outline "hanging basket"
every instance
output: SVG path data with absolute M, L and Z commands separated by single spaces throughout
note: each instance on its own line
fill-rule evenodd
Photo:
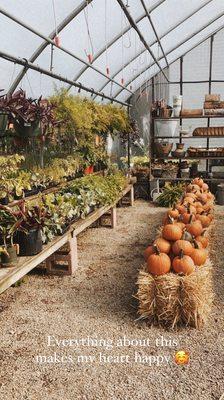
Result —
M 30 137 L 36 137 L 41 135 L 41 131 L 40 124 L 39 120 L 32 123 L 26 123 L 25 121 L 16 119 L 18 120 L 14 120 L 14 128 L 16 132 L 19 136 L 27 138 Z

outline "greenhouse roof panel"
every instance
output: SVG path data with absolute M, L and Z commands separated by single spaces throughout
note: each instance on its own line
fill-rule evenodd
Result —
M 92 87 L 97 91 L 108 93 L 127 99 L 142 80 L 147 80 L 159 71 L 154 61 L 153 57 L 158 59 L 160 68 L 166 68 L 166 62 L 171 63 L 223 26 L 224 7 L 223 0 L 125 0 L 119 2 L 115 0 L 47 0 L 18 0 L 15 8 L 15 0 L 1 0 L 0 6 L 1 38 L 1 44 L 0 51 L 16 57 L 25 58 L 46 69 L 52 69 L 60 75 Z M 4 81 L 5 90 L 13 89 L 25 82 L 21 72 L 23 68 L 19 66 L 6 67 L 9 63 L 1 58 L 0 67 Z M 62 49 L 56 48 L 52 51 L 50 42 L 46 39 L 51 35 L 51 41 L 58 32 Z M 121 2 L 127 10 L 136 25 L 132 28 L 121 7 Z M 53 79 L 51 84 L 46 85 L 44 95 L 52 94 L 55 82 Z M 136 26 L 145 41 L 150 48 L 151 54 L 145 48 L 136 30 Z M 30 82 L 36 89 L 40 84 Z M 37 77 L 38 73 L 34 72 L 30 75 Z M 25 25 L 21 27 L 19 20 Z M 4 15 L 5 9 L 9 16 Z M 145 8 L 149 11 L 147 17 Z

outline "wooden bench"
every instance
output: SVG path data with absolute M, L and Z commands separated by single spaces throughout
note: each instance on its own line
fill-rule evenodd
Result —
M 129 195 L 130 205 L 132 206 L 134 202 L 134 192 L 133 185 L 129 184 L 123 191 L 114 204 L 102 207 L 94 211 L 85 218 L 79 220 L 70 226 L 69 230 L 63 235 L 57 237 L 48 244 L 43 246 L 43 250 L 37 255 L 30 257 L 20 257 L 17 266 L 9 268 L 0 268 L 0 294 L 24 276 L 33 269 L 45 261 L 48 274 L 63 274 L 70 275 L 74 274 L 78 267 L 77 236 L 83 231 L 99 220 L 101 226 L 103 223 L 102 218 L 109 213 L 112 228 L 116 227 L 117 220 L 116 215 L 116 206 L 119 201 L 126 196 Z M 57 262 L 59 261 L 64 262 L 64 270 L 57 269 Z M 68 249 L 63 251 L 63 246 L 67 245 Z

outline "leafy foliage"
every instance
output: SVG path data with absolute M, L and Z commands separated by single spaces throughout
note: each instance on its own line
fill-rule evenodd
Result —
M 181 197 L 183 193 L 184 184 L 180 183 L 176 185 L 172 185 L 168 183 L 164 186 L 163 193 L 157 198 L 157 202 L 159 206 L 164 207 L 172 207 Z

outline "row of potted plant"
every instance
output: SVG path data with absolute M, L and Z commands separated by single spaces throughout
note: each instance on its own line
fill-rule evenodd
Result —
M 0 203 L 6 205 L 11 201 L 35 194 L 48 188 L 73 179 L 77 176 L 77 173 L 83 171 L 85 174 L 93 172 L 93 167 L 90 171 L 83 167 L 84 164 L 82 156 L 78 153 L 68 156 L 65 158 L 56 158 L 51 161 L 51 164 L 43 168 L 35 167 L 29 170 L 21 167 L 21 163 L 25 161 L 25 157 L 17 155 L 5 157 L 0 157 Z M 106 157 L 105 159 L 105 167 L 106 165 Z
M 73 223 L 80 218 L 84 218 L 96 208 L 104 205 L 113 203 L 127 183 L 125 177 L 120 173 L 104 176 L 88 176 L 76 179 L 75 181 L 55 194 L 50 194 L 39 197 L 38 200 L 26 202 L 24 199 L 13 207 L 0 205 L 0 244 L 1 264 L 4 266 L 14 266 L 17 261 L 17 255 L 24 256 L 31 256 L 39 253 L 42 249 L 42 244 L 50 241 L 57 235 L 63 234 L 70 226 Z

